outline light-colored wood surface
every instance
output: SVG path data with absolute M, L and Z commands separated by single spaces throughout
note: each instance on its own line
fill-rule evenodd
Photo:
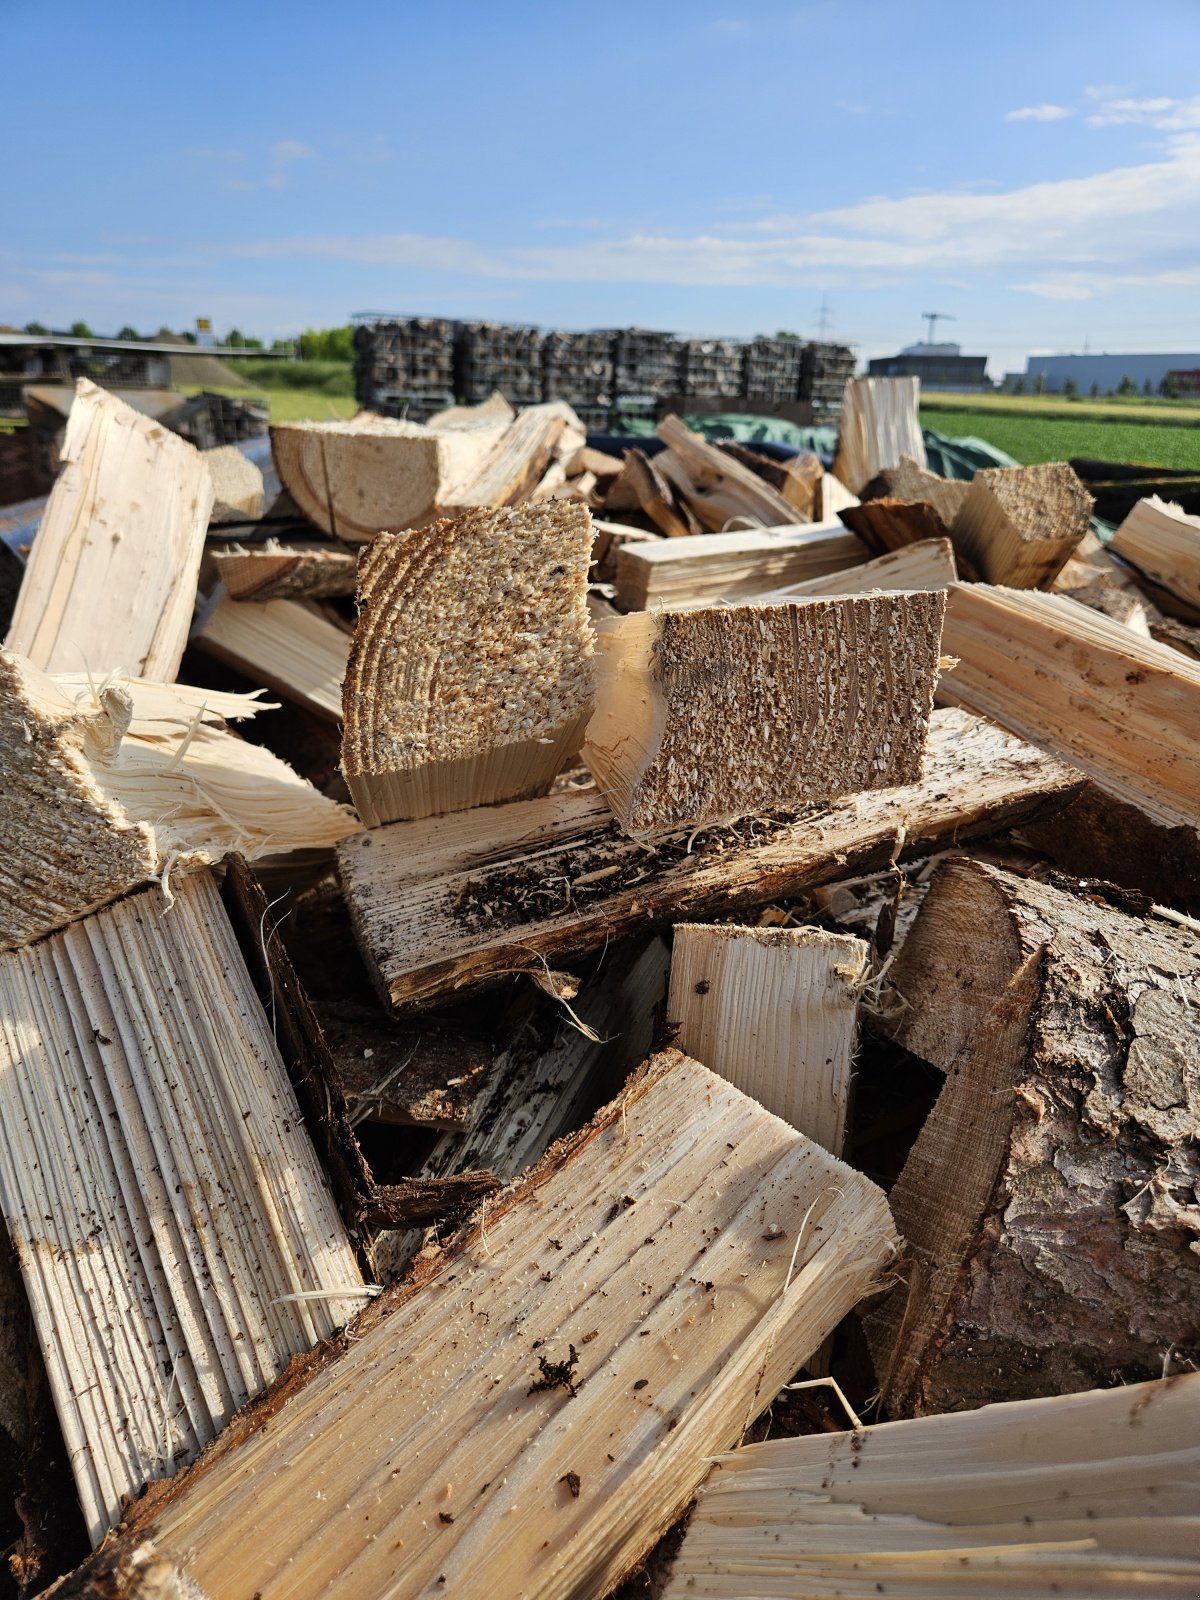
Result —
M 623 837 L 601 796 L 592 788 L 374 830 L 369 842 L 350 837 L 338 849 L 340 875 L 361 948 L 382 995 L 396 1001 L 428 1004 L 455 991 L 578 956 L 642 928 L 745 911 L 812 885 L 886 866 L 900 842 L 909 853 L 926 853 L 1059 809 L 1082 785 L 1077 773 L 989 724 L 959 712 L 935 711 L 920 784 L 853 797 L 798 817 L 754 820 L 742 827 L 662 836 L 647 846 Z
M 848 569 L 804 581 L 755 598 L 767 603 L 796 598 L 880 592 L 915 591 L 930 589 L 948 589 L 957 579 L 953 550 L 948 538 L 923 540 Z
M 194 642 L 253 681 L 265 684 L 277 693 L 326 718 L 339 720 L 342 713 L 342 686 L 352 643 L 348 634 L 302 602 L 285 598 L 260 602 L 235 602 L 219 590 L 214 602 L 200 618 L 194 634 Z
M 187 639 L 213 495 L 212 481 L 201 454 L 193 446 L 85 379 L 80 379 L 68 419 L 60 470 L 35 539 L 5 643 L 42 670 L 104 674 L 113 670 L 164 682 L 175 678 Z
M 354 551 L 327 544 L 308 543 L 285 546 L 269 539 L 264 546 L 249 549 L 238 546 L 212 552 L 217 574 L 231 599 L 238 601 L 252 600 L 261 603 L 276 599 L 312 599 L 354 595 L 356 585 L 357 557 Z
M 203 452 L 203 460 L 213 481 L 214 500 L 209 522 L 213 524 L 258 520 L 263 513 L 264 483 L 261 469 L 236 445 L 225 445 Z
M 918 781 L 938 669 L 945 593 L 928 591 L 637 613 L 597 626 L 595 709 L 580 753 L 625 829 L 634 834 L 705 824 Z
M 1129 562 L 1186 607 L 1189 612 L 1200 610 L 1200 518 L 1187 515 L 1177 506 L 1155 496 L 1139 501 L 1124 520 L 1107 548 Z M 1198 620 L 1189 614 L 1184 620 Z
M 986 582 L 1021 589 L 1047 589 L 1088 532 L 1093 501 L 1068 463 L 1058 462 L 1025 467 L 983 469 L 976 473 L 950 530 L 955 547 Z
M 728 925 L 677 924 L 674 934 L 667 1016 L 668 1034 L 672 1042 L 834 1155 L 841 1156 L 856 1036 L 858 996 L 868 968 L 869 949 L 863 940 L 814 928 L 759 928 Z
M 359 566 L 358 623 L 345 681 L 342 769 L 361 816 L 368 825 L 544 793 L 579 743 L 592 706 L 592 634 L 586 599 L 593 530 L 586 507 L 563 502 L 495 511 L 480 509 L 412 533 L 378 538 L 364 553 Z
M 721 599 L 735 599 L 861 564 L 870 557 L 867 548 L 837 520 L 815 524 L 789 524 L 773 529 L 697 535 L 690 538 L 621 547 L 616 557 L 616 596 L 622 610 L 646 610 L 657 604 L 666 606 L 705 605 Z
M 659 423 L 656 432 L 669 448 L 656 458 L 656 466 L 707 529 L 721 531 L 731 519 L 742 518 L 766 528 L 793 521 L 792 507 L 780 494 L 739 461 L 721 451 L 686 426 L 677 416 L 669 416 Z
M 832 473 L 856 496 L 883 469 L 897 467 L 905 456 L 923 469 L 928 461 L 919 419 L 920 382 L 916 377 L 882 378 L 849 378 L 845 388 L 839 430 L 838 446 Z
M 150 1534 L 157 1550 L 207 1595 L 286 1600 L 445 1593 L 461 1600 L 603 1595 L 631 1569 L 686 1506 L 715 1452 L 728 1447 L 891 1260 L 896 1243 L 881 1193 L 694 1062 L 670 1052 L 653 1059 L 593 1124 L 558 1147 L 522 1181 L 489 1203 L 432 1275 L 390 1292 L 351 1327 L 343 1352 L 329 1357 L 256 1429 L 251 1412 L 153 1512 Z M 546 1374 L 562 1363 L 560 1387 Z
M 192 1458 L 242 1403 L 272 1382 L 293 1354 L 306 1350 L 362 1307 L 361 1277 L 318 1161 L 308 1141 L 279 1053 L 212 882 L 205 874 L 178 885 L 172 905 L 155 887 L 0 961 L 0 1205 L 17 1250 L 85 1518 L 94 1542 L 120 1517 L 123 1499 Z
M 794 1600 L 876 1600 L 880 1594 L 911 1600 L 1051 1599 L 1054 1595 L 1190 1600 L 1200 1587 L 1200 1449 L 1195 1420 L 1200 1411 L 1200 1375 L 1004 1405 L 968 1412 L 756 1444 L 719 1458 L 703 1488 L 663 1594 L 665 1600 L 745 1600 L 748 1595 Z
M 526 408 L 491 447 L 472 473 L 461 475 L 452 491 L 443 494 L 440 504 L 450 513 L 472 507 L 502 508 L 516 505 L 530 497 L 567 434 L 573 442 L 584 436 L 572 408 L 558 401 Z M 577 447 L 577 442 L 569 444 L 569 454 Z
M 653 459 L 640 450 L 632 449 L 625 452 L 625 475 L 643 511 L 666 537 L 689 536 L 701 532 L 701 525 L 685 500 L 677 503 L 669 485 L 655 465 Z

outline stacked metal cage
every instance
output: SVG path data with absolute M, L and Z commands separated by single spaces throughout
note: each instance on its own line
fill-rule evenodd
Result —
M 799 339 L 763 338 L 748 341 L 744 353 L 743 392 L 747 399 L 778 403 L 794 401 L 799 398 L 804 346 Z
M 587 427 L 606 428 L 614 397 L 612 348 L 614 335 L 606 329 L 588 332 L 548 332 L 543 339 L 543 396 L 547 401 L 560 400 L 571 404 Z
M 614 392 L 619 400 L 630 398 L 649 399 L 681 392 L 682 366 L 682 345 L 673 334 L 634 328 L 616 331 L 613 341 Z
M 542 354 L 543 335 L 535 328 L 480 321 L 460 324 L 458 330 L 458 396 L 468 403 L 480 403 L 498 390 L 511 404 L 522 406 L 540 402 L 543 397 Z
M 356 326 L 354 334 L 354 367 L 356 396 L 361 404 L 389 415 L 426 416 L 454 402 L 455 388 L 455 323 L 447 318 L 376 319 Z
M 812 343 L 804 347 L 800 394 L 800 398 L 810 402 L 818 416 L 829 418 L 840 415 L 846 381 L 854 375 L 856 362 L 852 350 L 846 346 L 823 343 Z

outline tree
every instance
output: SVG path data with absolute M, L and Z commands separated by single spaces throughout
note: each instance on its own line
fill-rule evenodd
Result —
M 791 342 L 799 342 L 801 338 L 800 334 L 794 331 L 788 330 L 778 330 L 773 337 L 777 340 Z
M 1063 388 L 1063 394 L 1069 399 L 1077 399 L 1079 394 L 1078 385 L 1075 379 L 1071 377 L 1067 377 L 1064 381 Z
M 1159 393 L 1166 398 L 1177 398 L 1179 393 L 1178 377 L 1174 371 L 1168 371 L 1161 380 L 1159 387 Z
M 72 323 L 69 330 L 72 337 L 88 339 L 96 337 L 93 331 L 86 321 L 79 320 Z
M 347 362 L 353 361 L 353 329 L 349 325 L 321 330 L 308 329 L 299 338 L 299 352 L 302 359 Z
M 1013 391 L 1014 395 L 1025 395 L 1025 383 L 1023 377 L 1018 377 L 1013 386 Z
M 1096 399 L 1100 394 L 1100 387 L 1098 381 L 1093 381 L 1089 392 L 1091 397 Z
M 23 331 L 27 334 L 33 336 L 45 336 L 49 334 L 50 329 L 36 320 L 26 324 Z
M 139 340 L 141 336 L 131 325 L 124 325 L 119 330 L 116 336 L 119 340 L 134 341 Z
M 1035 375 L 1033 385 L 1035 394 L 1041 395 L 1045 393 L 1046 385 L 1045 373 L 1040 372 Z
M 1126 373 L 1122 377 L 1117 387 L 1116 393 L 1123 396 L 1133 394 L 1137 392 L 1136 385 L 1133 379 Z
M 1143 395 L 1148 397 L 1152 395 L 1153 391 L 1152 382 L 1148 376 L 1143 382 L 1142 391 Z

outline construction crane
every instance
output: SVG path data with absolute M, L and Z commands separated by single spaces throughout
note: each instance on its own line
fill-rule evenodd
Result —
M 932 345 L 935 341 L 936 322 L 947 320 L 957 320 L 953 315 L 941 313 L 923 313 L 922 317 L 929 325 L 927 344 Z

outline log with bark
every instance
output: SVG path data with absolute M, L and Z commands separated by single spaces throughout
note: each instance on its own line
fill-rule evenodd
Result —
M 592 632 L 585 601 L 593 531 L 586 507 L 558 504 L 497 511 L 478 510 L 409 534 L 381 536 L 362 555 L 359 572 L 359 620 L 344 686 L 343 771 L 361 816 L 368 825 L 544 793 L 568 757 L 576 752 L 592 707 Z
M 645 610 L 656 604 L 673 606 L 709 604 L 718 599 L 735 599 L 856 566 L 868 559 L 869 552 L 862 542 L 837 521 L 772 529 L 698 535 L 684 541 L 671 540 L 626 545 L 617 551 L 615 580 L 617 604 L 626 611 Z
M 890 1197 L 911 1255 L 907 1277 L 866 1319 L 883 1398 L 893 1416 L 962 1409 L 997 1399 L 1047 1395 L 1151 1377 L 1200 1359 L 1200 1151 L 1194 1138 L 1200 1109 L 1200 1041 L 1194 1021 L 1200 985 L 1200 940 L 1194 927 L 1121 909 L 1122 892 L 1062 878 L 1054 887 L 960 857 L 941 866 L 892 971 L 882 1010 L 898 1043 L 946 1073 L 946 1083 Z
M 264 684 L 317 716 L 338 721 L 342 713 L 342 685 L 351 648 L 351 639 L 340 625 L 329 620 L 310 602 L 287 599 L 235 602 L 219 589 L 196 623 L 192 642 L 254 683 Z
M 231 600 L 264 602 L 279 599 L 311 599 L 353 596 L 356 584 L 357 556 L 354 550 L 316 542 L 284 545 L 270 538 L 262 547 L 250 549 L 235 545 L 213 552 L 216 574 Z
M 976 472 L 950 532 L 955 548 L 988 583 L 1023 589 L 1047 589 L 1087 532 L 1094 502 L 1070 466 L 1061 462 L 1034 466 L 984 469 Z
M 988 724 L 956 711 L 939 711 L 932 718 L 922 780 L 911 787 L 860 795 L 796 815 L 778 813 L 694 835 L 676 832 L 641 844 L 625 838 L 596 790 L 566 790 L 541 799 L 389 826 L 339 846 L 339 870 L 360 947 L 381 995 L 395 1004 L 428 1004 L 456 991 L 487 984 L 508 973 L 552 967 L 603 946 L 608 940 L 667 923 L 741 913 L 819 884 L 885 866 L 897 855 L 927 853 L 1059 810 L 1081 786 L 1079 774 Z
M 909 504 L 922 503 L 930 507 L 942 524 L 939 533 L 948 534 L 969 490 L 969 481 L 946 479 L 920 465 L 910 457 L 902 455 L 898 464 L 884 469 L 864 487 L 861 499 L 864 504 L 877 499 L 897 500 Z
M 429 1267 L 385 1295 L 240 1418 L 199 1463 L 130 1515 L 122 1532 L 60 1590 L 59 1600 L 93 1591 L 128 1596 L 119 1574 L 137 1548 L 151 1545 L 165 1578 L 183 1591 L 278 1600 L 446 1592 L 462 1599 L 607 1594 L 687 1506 L 714 1452 L 728 1448 L 877 1277 L 896 1245 L 880 1191 L 697 1064 L 671 1051 L 650 1061 L 617 1099 L 498 1198 Z
M 595 709 L 580 753 L 624 828 L 635 836 L 683 825 L 695 826 L 918 781 L 939 665 L 944 592 L 926 591 L 632 614 L 597 626 Z
M 860 378 L 847 380 L 840 419 L 837 453 L 833 465 L 833 474 L 856 495 L 884 469 L 896 467 L 905 456 L 923 469 L 927 459 L 919 418 L 919 379 L 911 378 Z

